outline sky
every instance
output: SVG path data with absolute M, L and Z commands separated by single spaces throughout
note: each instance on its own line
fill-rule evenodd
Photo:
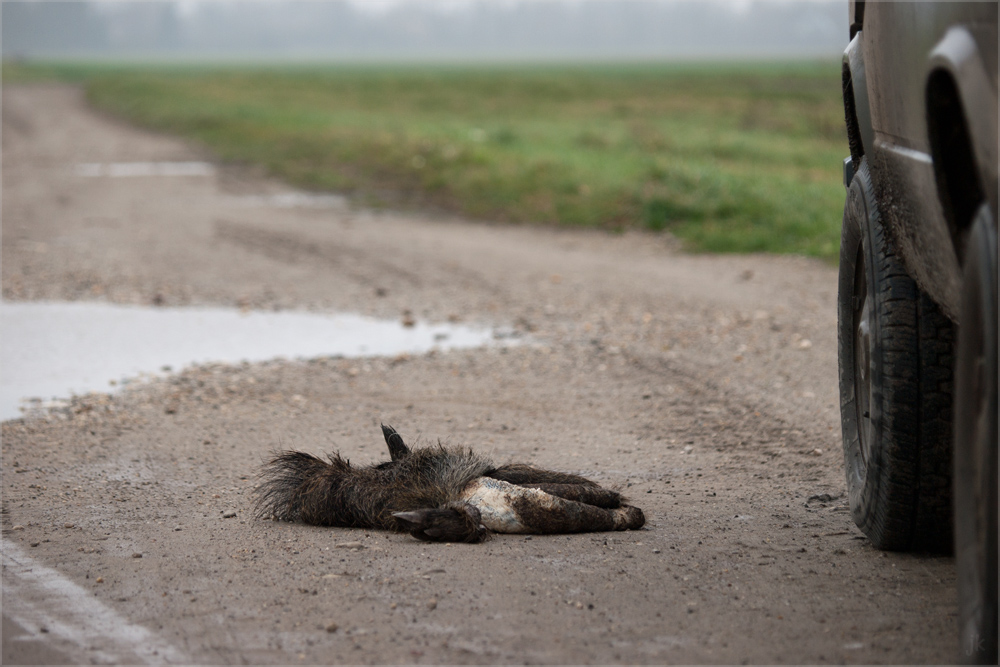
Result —
M 5 58 L 68 58 L 206 60 L 582 60 L 783 59 L 838 58 L 847 44 L 847 0 L 98 0 L 84 1 L 2 0 L 2 53 Z

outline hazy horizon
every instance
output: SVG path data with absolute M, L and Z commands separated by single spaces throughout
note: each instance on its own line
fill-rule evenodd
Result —
M 76 1 L 4 0 L 2 4 L 2 53 L 4 58 L 197 61 L 268 60 L 340 61 L 393 60 L 488 61 L 800 59 L 837 58 L 847 43 L 847 3 L 839 0 L 422 0 L 106 0 Z

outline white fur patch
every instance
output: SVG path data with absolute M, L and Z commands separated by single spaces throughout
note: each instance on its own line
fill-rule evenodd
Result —
M 486 477 L 481 477 L 469 483 L 463 490 L 461 499 L 480 510 L 482 524 L 492 531 L 499 533 L 531 533 L 530 529 L 523 525 L 513 507 L 513 499 L 518 498 L 526 498 L 539 505 L 547 507 L 551 505 L 552 497 L 543 491 L 521 487 L 507 482 Z

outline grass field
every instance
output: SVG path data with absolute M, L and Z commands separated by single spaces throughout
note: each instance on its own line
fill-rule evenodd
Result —
M 37 76 L 83 79 L 90 103 L 139 124 L 191 138 L 209 147 L 224 160 L 264 165 L 271 173 L 305 188 L 346 192 L 365 204 L 442 209 L 477 219 L 610 228 L 670 229 L 694 251 L 799 253 L 835 259 L 843 203 L 840 164 L 847 151 L 837 63 L 810 64 L 418 67 L 363 66 L 278 68 L 116 67 L 4 67 L 5 80 Z

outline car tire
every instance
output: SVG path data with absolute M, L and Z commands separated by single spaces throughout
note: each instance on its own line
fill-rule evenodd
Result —
M 851 514 L 859 527 L 878 549 L 950 551 L 952 547 L 951 500 L 951 386 L 955 327 L 907 274 L 883 227 L 866 159 L 862 158 L 848 189 L 842 229 L 838 299 L 838 351 L 843 444 Z
M 985 203 L 977 213 L 966 247 L 955 378 L 954 461 L 955 548 L 959 606 L 960 644 L 963 661 L 982 664 L 997 664 L 997 584 L 997 506 L 998 502 L 997 344 L 997 234 L 989 208 Z

